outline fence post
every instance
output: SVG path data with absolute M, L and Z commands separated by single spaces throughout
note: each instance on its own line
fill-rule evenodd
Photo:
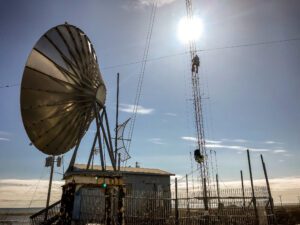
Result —
M 190 216 L 189 201 L 189 191 L 188 180 L 188 176 L 186 173 L 186 191 L 187 205 L 187 216 L 189 217 Z
M 253 179 L 252 175 L 252 171 L 250 157 L 249 149 L 247 149 L 247 155 L 249 170 L 250 176 L 251 186 L 252 194 L 252 198 L 255 214 L 256 224 L 259 225 L 258 210 L 257 212 L 256 200 L 254 190 Z
M 274 210 L 274 204 L 271 192 L 269 183 L 268 176 L 265 164 L 263 158 L 262 153 L 261 156 L 260 154 L 263 168 L 266 181 L 267 187 L 269 198 L 270 205 L 272 216 L 273 214 L 274 224 L 277 225 L 277 221 L 276 216 Z
M 117 215 L 118 221 L 118 225 L 124 225 L 124 205 L 125 191 L 123 186 L 119 186 L 118 191 L 119 191 L 118 196 L 118 211 Z
M 220 206 L 220 196 L 219 183 L 218 174 L 216 174 L 216 180 L 217 190 L 218 204 L 218 210 Z
M 120 171 L 121 163 L 121 153 L 118 153 L 118 171 Z
M 179 220 L 178 205 L 178 191 L 177 178 L 175 178 L 175 225 L 179 225 Z
M 108 188 L 106 188 L 105 191 L 105 224 L 107 225 L 111 225 L 111 202 L 112 194 L 110 189 Z
M 245 209 L 245 192 L 244 185 L 243 172 L 244 171 L 240 170 L 241 180 L 242 190 L 243 202 L 243 206 Z
M 206 179 L 204 176 L 203 180 L 204 186 L 204 194 L 203 198 L 204 202 L 204 206 L 205 210 L 204 215 L 204 224 L 207 225 L 209 224 L 209 215 L 208 204 L 207 189 L 206 183 Z
M 204 186 L 203 191 L 203 193 L 204 197 L 203 195 L 204 203 L 205 211 L 208 212 L 208 203 L 207 192 L 207 188 L 206 183 L 207 185 L 206 181 L 207 183 L 205 176 L 203 179 L 203 188 Z

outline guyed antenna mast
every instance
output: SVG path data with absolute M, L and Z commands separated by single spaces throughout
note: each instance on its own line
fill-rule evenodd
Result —
M 190 39 L 188 45 L 189 43 L 189 48 L 191 64 L 192 91 L 193 97 L 193 103 L 195 119 L 195 125 L 197 137 L 197 145 L 198 149 L 196 151 L 200 153 L 199 155 L 204 159 L 201 161 L 199 161 L 200 172 L 202 184 L 203 196 L 204 205 L 206 210 L 208 210 L 207 187 L 209 182 L 208 169 L 208 157 L 205 144 L 205 139 L 203 119 L 200 88 L 200 80 L 198 68 L 195 69 L 194 66 L 195 60 L 197 57 L 198 63 L 197 67 L 200 65 L 199 59 L 196 53 L 197 53 L 196 43 L 194 39 Z M 194 19 L 193 14 L 192 0 L 186 0 L 187 23 L 192 24 Z M 197 29 L 197 27 L 194 28 Z

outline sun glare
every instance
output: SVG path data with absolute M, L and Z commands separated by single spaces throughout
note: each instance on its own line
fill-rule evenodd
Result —
M 199 39 L 202 35 L 203 31 L 203 23 L 201 19 L 197 17 L 194 17 L 192 20 L 185 17 L 179 21 L 178 28 L 178 37 L 181 41 L 185 43 L 191 41 L 195 41 Z

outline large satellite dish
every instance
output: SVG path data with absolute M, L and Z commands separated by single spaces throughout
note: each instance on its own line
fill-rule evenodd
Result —
M 77 144 L 85 133 L 95 116 L 104 106 L 106 95 L 106 88 L 99 70 L 97 59 L 94 48 L 89 39 L 80 29 L 72 25 L 64 24 L 55 27 L 47 31 L 36 43 L 29 56 L 24 70 L 21 88 L 21 112 L 24 126 L 31 141 L 39 150 L 48 155 L 59 155 L 65 153 Z

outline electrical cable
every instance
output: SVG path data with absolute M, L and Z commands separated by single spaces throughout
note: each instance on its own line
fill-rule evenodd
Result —
M 197 49 L 196 51 L 197 53 L 204 52 L 208 52 L 213 51 L 230 49 L 248 47 L 264 45 L 277 44 L 287 42 L 298 41 L 300 40 L 300 36 L 295 38 L 286 39 L 271 41 L 257 42 L 242 44 L 227 46 L 222 47 L 218 47 L 203 49 Z M 156 61 L 172 57 L 180 56 L 184 55 L 189 54 L 189 51 L 186 51 L 178 53 L 151 58 L 148 59 L 148 62 L 152 61 Z M 141 63 L 144 61 L 133 61 L 135 62 L 131 62 L 122 64 L 118 64 L 105 67 L 102 68 L 102 70 L 107 70 L 115 68 L 128 66 Z
M 0 89 L 4 88 L 8 88 L 18 86 L 20 86 L 20 84 L 16 83 L 18 84 L 12 84 L 4 85 L 0 86 Z
M 27 208 L 30 208 L 34 198 L 36 192 L 42 178 L 43 178 L 45 170 L 45 166 L 42 171 L 38 181 L 36 182 L 35 189 L 32 195 L 32 197 Z
M 222 50 L 238 48 L 248 47 L 264 45 L 277 44 L 283 43 L 286 42 L 300 41 L 300 37 L 296 37 L 294 38 L 286 39 L 271 41 L 258 42 L 243 44 L 220 47 L 219 47 L 204 49 L 198 49 L 197 52 L 206 52 Z M 168 55 L 161 56 L 147 59 L 147 62 L 156 61 L 172 57 L 180 56 L 185 55 L 190 53 L 186 51 L 184 52 L 176 53 Z M 144 61 L 134 61 L 136 62 L 132 62 L 121 64 L 119 64 L 107 66 L 102 68 L 102 70 L 108 70 L 121 67 L 125 67 L 128 66 L 142 63 Z M 13 84 L 11 85 L 2 85 L 1 84 L 0 89 L 4 88 L 8 88 L 18 86 L 21 84 Z
M 131 121 L 129 129 L 128 138 L 128 145 L 127 147 L 128 151 L 128 155 L 129 153 L 132 140 L 135 123 L 141 95 L 143 82 L 146 68 L 146 66 L 148 59 L 148 55 L 151 41 L 154 23 L 155 18 L 157 9 L 158 0 L 154 0 L 152 6 L 150 21 L 148 28 L 148 30 L 146 40 L 146 45 L 144 51 L 139 79 L 138 78 L 138 82 L 134 104 L 133 115 Z
M 199 171 L 199 168 L 194 169 L 196 170 L 191 171 L 187 174 L 186 175 L 188 176 L 194 173 L 195 172 Z M 185 176 L 180 177 L 182 178 L 177 179 L 177 182 L 182 180 L 186 178 Z M 171 185 L 170 183 L 170 186 L 174 184 L 176 183 L 172 183 Z

